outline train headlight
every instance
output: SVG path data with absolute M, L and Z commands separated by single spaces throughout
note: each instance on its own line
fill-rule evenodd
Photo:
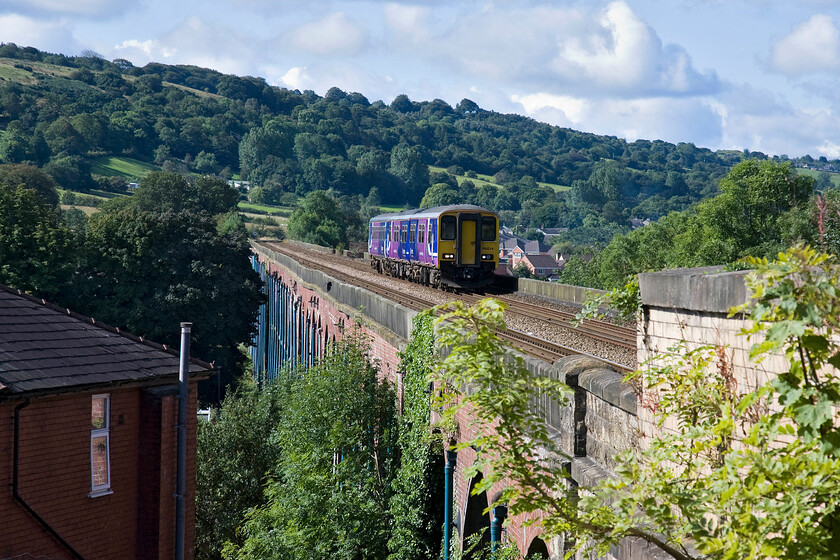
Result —
M 446 253 L 442 255 L 442 258 L 446 260 L 453 260 L 454 258 L 454 254 Z
M 482 254 L 481 256 L 481 260 L 485 261 L 489 261 L 493 260 L 493 255 L 491 254 Z

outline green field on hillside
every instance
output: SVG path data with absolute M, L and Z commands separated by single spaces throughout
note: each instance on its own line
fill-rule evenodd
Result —
M 102 156 L 91 160 L 92 166 L 92 173 L 107 176 L 121 176 L 127 179 L 135 178 L 139 179 L 151 172 L 160 170 L 159 168 L 151 164 L 127 157 Z
M 455 175 L 457 181 L 460 186 L 466 179 L 472 181 L 477 189 L 485 185 L 488 185 L 499 188 L 503 188 L 502 185 L 494 182 L 494 178 L 491 176 L 483 174 L 477 174 L 475 178 L 468 177 L 465 175 Z M 556 192 L 558 192 L 570 190 L 570 187 L 561 185 L 542 182 L 538 182 L 539 186 L 552 188 Z M 445 168 L 434 166 L 429 166 L 430 172 L 446 172 Z
M 251 202 L 240 201 L 238 204 L 238 209 L 243 212 L 248 211 L 271 215 L 282 216 L 286 217 L 290 216 L 294 209 L 286 207 L 279 207 L 253 203 Z
M 810 169 L 796 167 L 795 171 L 799 174 L 810 176 L 816 180 L 819 175 L 821 171 Z M 840 187 L 840 174 L 836 173 L 828 173 L 832 183 L 835 187 Z

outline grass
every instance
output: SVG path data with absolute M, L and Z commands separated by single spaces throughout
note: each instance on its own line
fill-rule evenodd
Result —
M 93 173 L 106 176 L 121 176 L 127 179 L 136 178 L 141 178 L 151 172 L 160 170 L 159 168 L 151 164 L 127 157 L 105 156 L 101 156 L 91 160 Z
M 404 205 L 380 205 L 380 210 L 381 208 L 382 213 L 392 213 L 401 212 L 406 209 Z
M 821 171 L 816 170 L 796 167 L 795 170 L 798 174 L 809 176 L 816 180 L 821 172 Z M 832 182 L 835 187 L 840 187 L 840 174 L 834 173 L 829 172 L 829 176 Z
M 494 177 L 484 174 L 477 174 L 475 178 L 468 177 L 465 175 L 454 175 L 457 181 L 459 186 L 465 181 L 468 180 L 472 181 L 475 185 L 477 189 L 485 185 L 489 185 L 498 188 L 503 188 L 503 186 L 494 182 Z M 572 187 L 542 182 L 537 183 L 542 187 L 547 187 L 552 189 L 556 192 L 566 191 L 571 189 Z M 443 172 L 447 170 L 441 167 L 429 166 L 430 172 Z
M 7 58 L 0 58 L 0 77 L 19 83 L 31 85 L 37 83 L 37 79 L 34 74 L 43 74 L 49 76 L 56 76 L 67 77 L 75 69 L 67 67 L 35 61 L 22 60 Z M 30 67 L 31 71 L 25 68 L 16 68 L 14 65 Z
M 293 212 L 293 208 L 271 206 L 249 202 L 239 201 L 238 207 L 241 212 L 249 210 L 260 212 L 270 215 L 274 215 L 288 217 Z

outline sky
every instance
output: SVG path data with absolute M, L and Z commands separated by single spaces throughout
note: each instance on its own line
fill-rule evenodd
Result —
M 551 124 L 624 138 L 691 142 L 701 147 L 758 151 L 771 155 L 840 157 L 840 0 L 552 0 L 428 0 L 411 3 L 361 0 L 0 0 L 0 41 L 73 56 L 90 49 L 109 59 L 124 58 L 139 66 L 151 62 L 200 65 L 231 74 L 259 76 L 276 86 L 324 93 L 333 86 L 388 103 L 402 92 L 417 102 L 441 98 L 453 106 L 466 97 L 486 110 L 522 114 Z

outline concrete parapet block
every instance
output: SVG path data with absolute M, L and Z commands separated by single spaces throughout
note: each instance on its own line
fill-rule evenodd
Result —
M 727 313 L 731 308 L 747 301 L 748 294 L 744 280 L 747 271 L 724 272 L 722 267 L 709 267 L 673 270 L 651 273 L 644 273 L 639 275 L 640 292 L 643 306 L 706 312 Z
M 614 406 L 619 408 L 632 415 L 637 415 L 637 395 L 634 387 L 628 383 L 624 382 L 624 375 L 603 367 L 588 369 L 580 374 L 578 382 L 580 387 Z
M 520 278 L 518 280 L 517 291 L 524 294 L 535 295 L 557 300 L 581 304 L 591 295 L 598 295 L 606 293 L 602 290 L 582 287 L 530 279 Z

